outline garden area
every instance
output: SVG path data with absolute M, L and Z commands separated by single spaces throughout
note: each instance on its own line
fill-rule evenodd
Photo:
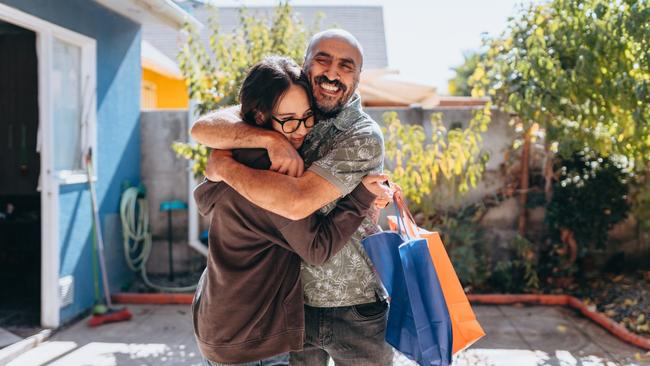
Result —
M 511 19 L 505 32 L 499 37 L 486 39 L 484 51 L 466 56 L 466 62 L 458 68 L 450 89 L 454 93 L 490 98 L 484 108 L 477 111 L 466 129 L 449 129 L 441 124 L 439 115 L 431 115 L 431 136 L 427 136 L 422 126 L 404 124 L 393 114 L 385 115 L 387 159 L 392 179 L 401 185 L 420 226 L 440 232 L 459 276 L 468 293 L 512 293 L 567 294 L 575 296 L 638 335 L 650 337 L 650 160 L 650 10 L 647 3 L 631 1 L 556 1 L 524 7 Z M 494 193 L 477 200 L 463 198 L 481 183 L 489 156 L 482 150 L 482 134 L 490 128 L 491 114 L 496 110 L 508 113 L 513 137 L 498 173 L 505 184 Z M 508 240 L 494 235 L 494 227 L 484 223 L 485 216 L 506 202 L 517 203 L 506 208 L 517 210 L 511 221 L 512 234 Z
M 466 63 L 456 68 L 457 77 L 450 82 L 450 93 L 487 99 L 485 105 L 474 110 L 472 120 L 464 127 L 444 125 L 440 113 L 432 113 L 429 127 L 399 119 L 397 113 L 384 113 L 382 124 L 386 143 L 386 170 L 401 187 L 419 226 L 440 232 L 456 270 L 468 294 L 571 294 L 639 336 L 650 338 L 650 52 L 650 5 L 645 1 L 599 0 L 555 0 L 521 7 L 500 36 L 484 39 L 484 48 L 466 57 Z M 186 40 L 178 58 L 198 115 L 233 104 L 243 77 L 252 64 L 271 54 L 288 55 L 301 64 L 306 40 L 319 26 L 308 27 L 296 20 L 290 5 L 281 2 L 272 20 L 252 17 L 242 10 L 238 32 L 227 34 L 219 33 L 218 16 L 210 24 L 212 35 L 208 46 L 202 42 L 197 31 L 188 26 Z M 473 192 L 485 182 L 487 162 L 493 157 L 484 149 L 484 136 L 496 112 L 507 114 L 510 140 L 498 169 L 488 173 L 503 183 L 497 189 L 477 198 Z M 194 173 L 201 176 L 207 160 L 207 148 L 179 142 L 172 147 L 180 155 L 195 161 Z M 502 213 L 511 218 L 497 229 L 488 218 Z

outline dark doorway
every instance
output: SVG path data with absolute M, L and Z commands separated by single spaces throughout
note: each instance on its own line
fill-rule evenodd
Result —
M 38 116 L 38 74 L 36 46 L 36 36 L 34 32 L 0 21 L 0 240 L 0 312 L 0 327 L 12 331 L 17 328 L 27 328 L 40 325 L 41 283 L 41 197 L 38 188 L 40 165 L 40 156 L 37 152 Z

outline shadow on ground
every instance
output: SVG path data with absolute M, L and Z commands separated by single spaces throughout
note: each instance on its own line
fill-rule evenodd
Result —
M 567 308 L 534 306 L 474 306 L 476 313 L 487 334 L 485 338 L 455 358 L 454 366 L 615 366 L 650 365 L 650 357 L 646 359 L 645 351 L 623 343 L 596 325 Z M 13 360 L 7 366 L 133 366 L 152 365 L 197 366 L 203 364 L 193 337 L 189 305 L 141 305 L 128 307 L 135 314 L 132 321 L 105 325 L 98 328 L 88 328 L 84 320 L 59 331 L 47 342 Z M 395 354 L 394 365 L 415 365 L 402 355 Z M 635 355 L 641 356 L 640 360 L 635 359 Z

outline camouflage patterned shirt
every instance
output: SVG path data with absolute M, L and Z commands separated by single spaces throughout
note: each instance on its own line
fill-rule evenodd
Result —
M 301 149 L 301 153 L 309 170 L 319 175 L 333 184 L 345 195 L 351 192 L 361 181 L 364 176 L 371 173 L 379 173 L 383 172 L 384 150 L 383 135 L 377 123 L 361 109 L 361 102 L 358 94 L 354 96 L 336 117 L 318 122 L 307 137 Z M 376 300 L 376 293 L 382 294 L 383 290 L 373 271 L 371 262 L 361 244 L 361 239 L 379 230 L 367 217 L 345 247 L 327 262 L 320 266 L 314 266 L 303 262 L 301 275 L 306 305 L 318 307 L 339 307 L 372 302 Z M 335 207 L 336 202 L 332 202 L 321 209 L 321 213 L 325 214 Z

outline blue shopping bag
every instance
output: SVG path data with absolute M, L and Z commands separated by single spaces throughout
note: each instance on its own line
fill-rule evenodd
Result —
M 390 304 L 387 321 L 386 340 L 389 344 L 420 365 L 433 366 L 446 366 L 451 364 L 452 354 L 452 331 L 450 318 L 440 284 L 429 253 L 426 239 L 413 239 L 409 237 L 398 217 L 398 231 L 384 231 L 365 238 L 362 243 L 390 297 Z

